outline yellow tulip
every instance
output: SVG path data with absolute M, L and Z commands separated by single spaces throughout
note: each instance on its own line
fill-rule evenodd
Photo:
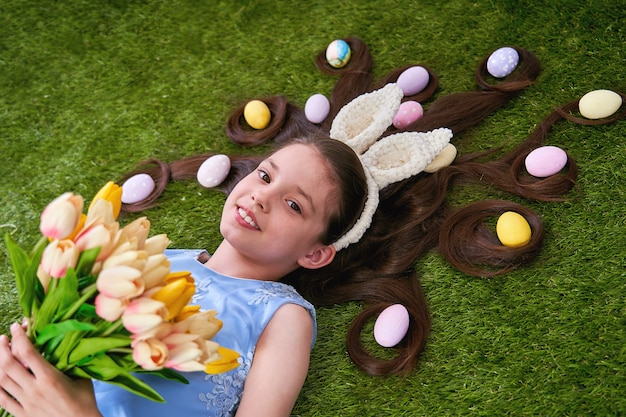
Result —
M 114 217 L 116 220 L 121 210 L 121 205 L 122 189 L 123 188 L 111 181 L 110 181 L 102 187 L 94 197 L 90 205 L 89 211 L 96 201 L 100 199 L 108 201 L 112 204 Z
M 230 349 L 220 346 L 218 349 L 218 354 L 220 355 L 220 359 L 215 360 L 205 365 L 205 373 L 212 374 L 217 374 L 227 372 L 236 368 L 240 365 L 238 360 L 240 356 L 238 353 Z
M 185 305 L 174 319 L 175 322 L 180 322 L 185 320 L 191 317 L 200 312 L 200 306 L 198 305 Z
M 170 274 L 165 280 L 166 285 L 151 296 L 151 298 L 162 302 L 167 306 L 168 312 L 167 320 L 170 320 L 177 316 L 184 306 L 188 304 L 195 291 L 195 284 L 189 272 L 178 272 Z

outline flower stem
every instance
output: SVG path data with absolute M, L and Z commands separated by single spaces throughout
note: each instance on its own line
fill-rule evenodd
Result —
M 75 302 L 62 318 L 61 321 L 67 320 L 71 318 L 74 314 L 80 307 L 82 305 L 96 293 L 97 291 L 96 283 L 90 285 L 84 289 L 81 298 Z

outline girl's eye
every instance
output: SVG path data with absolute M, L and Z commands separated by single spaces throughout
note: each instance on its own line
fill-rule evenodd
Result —
M 268 183 L 270 182 L 270 178 L 266 171 L 260 170 L 258 170 L 258 174 L 260 179 L 265 182 Z
M 291 209 L 297 212 L 298 213 L 302 213 L 300 206 L 295 202 L 290 200 L 287 203 Z

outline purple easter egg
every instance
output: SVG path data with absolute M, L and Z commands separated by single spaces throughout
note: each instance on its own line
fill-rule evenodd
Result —
M 153 191 L 156 185 L 153 179 L 150 175 L 143 173 L 132 176 L 126 180 L 122 186 L 122 194 L 121 201 L 125 204 L 133 204 L 141 201 L 147 198 Z
M 392 347 L 398 344 L 404 337 L 408 331 L 409 323 L 409 314 L 406 308 L 400 304 L 395 304 L 386 308 L 381 312 L 376 321 L 374 327 L 374 336 L 377 343 L 384 347 Z
M 410 96 L 420 92 L 428 85 L 430 77 L 428 71 L 424 67 L 418 66 L 413 66 L 403 71 L 397 79 L 397 84 L 402 90 L 405 96 Z
M 229 156 L 222 154 L 218 154 L 210 157 L 202 163 L 197 173 L 197 180 L 203 187 L 210 188 L 218 186 L 228 175 L 231 166 Z
M 500 78 L 504 78 L 514 71 L 519 62 L 519 54 L 513 47 L 503 47 L 493 52 L 488 59 L 487 64 L 487 70 L 493 77 Z
M 420 103 L 413 101 L 406 101 L 401 104 L 396 114 L 393 119 L 393 125 L 398 129 L 403 129 L 420 118 L 423 114 L 423 109 Z
M 560 148 L 555 146 L 544 146 L 536 149 L 529 153 L 525 160 L 526 171 L 533 176 L 542 178 L 556 174 L 564 168 L 567 163 L 568 158 L 566 152 Z
M 311 122 L 316 124 L 323 122 L 328 115 L 329 114 L 330 106 L 329 100 L 322 94 L 314 94 L 306 101 L 305 106 L 305 115 L 307 119 Z

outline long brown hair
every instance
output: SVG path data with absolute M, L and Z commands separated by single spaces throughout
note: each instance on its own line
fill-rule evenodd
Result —
M 542 121 L 529 137 L 513 150 L 496 159 L 489 160 L 493 152 L 458 156 L 453 164 L 432 174 L 422 173 L 382 189 L 378 209 L 368 230 L 360 241 L 338 252 L 332 264 L 318 270 L 296 270 L 284 279 L 317 305 L 329 305 L 351 301 L 363 302 L 365 308 L 354 320 L 347 334 L 347 349 L 355 364 L 369 374 L 385 375 L 409 372 L 414 368 L 426 342 L 430 329 L 428 303 L 414 265 L 428 251 L 437 250 L 455 267 L 468 274 L 487 277 L 505 273 L 535 258 L 543 244 L 544 228 L 538 216 L 520 204 L 499 200 L 481 201 L 453 210 L 446 201 L 451 187 L 468 183 L 478 183 L 494 187 L 528 199 L 540 201 L 560 201 L 575 184 L 577 173 L 576 163 L 569 155 L 565 171 L 546 178 L 534 178 L 524 171 L 524 161 L 528 153 L 542 144 L 554 123 L 563 119 L 582 124 L 609 123 L 624 117 L 626 111 L 605 120 L 591 122 L 572 116 L 578 105 L 576 100 L 555 110 Z M 251 146 L 271 140 L 279 144 L 290 143 L 294 138 L 328 136 L 333 118 L 344 105 L 359 95 L 395 81 L 409 65 L 396 69 L 377 82 L 372 81 L 372 58 L 366 45 L 359 38 L 347 38 L 353 54 L 349 64 L 339 69 L 329 66 L 322 51 L 316 56 L 316 66 L 325 74 L 338 77 L 330 97 L 330 114 L 323 123 L 316 125 L 307 120 L 302 109 L 281 96 L 261 97 L 270 107 L 272 121 L 266 129 L 256 131 L 247 127 L 243 118 L 243 104 L 233 111 L 226 128 L 227 135 L 236 143 Z M 426 131 L 441 127 L 451 128 L 457 141 L 464 130 L 478 123 L 534 83 L 540 71 L 540 64 L 532 53 L 521 48 L 515 48 L 521 57 L 518 68 L 504 80 L 491 83 L 486 69 L 487 55 L 478 65 L 475 74 L 477 90 L 452 94 L 438 98 L 428 105 L 422 118 L 403 130 Z M 396 348 L 397 354 L 393 359 L 378 359 L 365 349 L 361 340 L 362 327 L 390 304 L 402 303 L 410 313 L 409 332 Z M 133 211 L 153 205 L 168 181 L 195 177 L 196 170 L 208 155 L 199 155 L 168 164 L 153 160 L 127 176 L 146 171 L 160 179 L 158 188 L 146 201 L 134 206 L 124 205 L 124 210 Z M 520 249 L 502 246 L 485 222 L 505 211 L 516 211 L 526 218 L 532 230 L 532 240 Z M 233 169 L 220 188 L 227 193 L 236 181 L 256 166 L 260 158 L 232 156 Z M 424 91 L 403 100 L 428 101 L 438 88 L 438 77 L 426 65 L 422 65 L 429 72 L 430 80 Z M 358 200 L 337 217 L 343 219 L 343 230 L 356 213 L 346 213 L 362 205 L 364 191 L 359 189 L 345 200 Z M 392 125 L 384 135 L 398 132 Z

